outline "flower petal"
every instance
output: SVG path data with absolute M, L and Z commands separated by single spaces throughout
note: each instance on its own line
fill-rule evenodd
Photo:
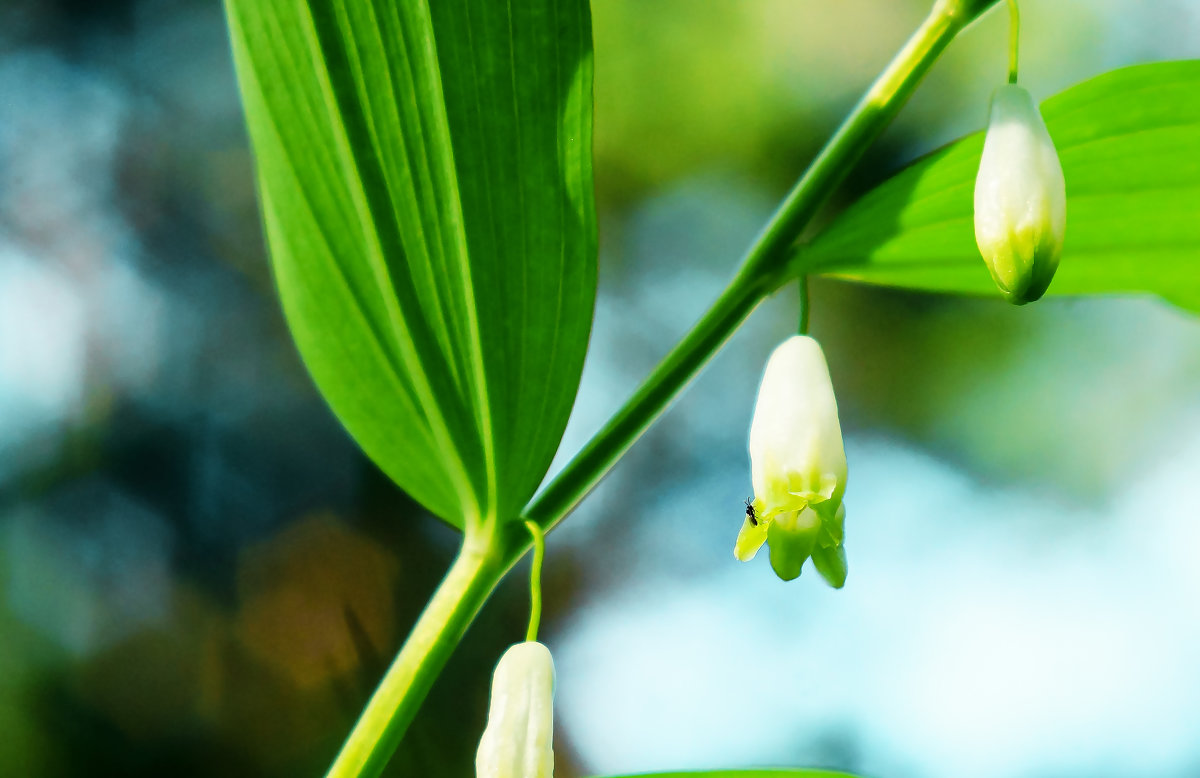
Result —
M 781 579 L 786 581 L 795 579 L 800 575 L 803 564 L 808 558 L 814 547 L 821 524 L 820 518 L 811 508 L 794 513 L 781 515 L 771 522 L 768 532 L 768 541 L 772 568 Z
M 734 557 L 740 561 L 748 561 L 754 558 L 760 548 L 767 539 L 769 521 L 760 519 L 755 525 L 747 518 L 744 522 L 735 544 Z
M 844 586 L 847 575 L 847 561 L 844 546 L 838 545 L 829 547 L 817 547 L 813 549 L 812 554 L 813 563 L 820 575 L 835 589 L 839 589 Z
M 487 725 L 476 755 L 476 778 L 550 778 L 553 774 L 553 709 L 554 668 L 550 652 L 542 643 L 528 641 L 511 646 L 501 658 L 494 673 Z

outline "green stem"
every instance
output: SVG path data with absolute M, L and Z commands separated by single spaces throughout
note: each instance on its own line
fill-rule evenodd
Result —
M 492 550 L 496 544 L 472 544 L 466 542 L 416 623 L 397 656 L 374 693 L 327 774 L 327 778 L 345 778 L 380 775 L 433 683 L 479 609 L 502 577 L 506 567 Z
M 1008 0 L 1010 23 L 1009 54 L 1009 65 L 1008 82 L 1016 85 L 1018 78 L 1019 41 L 1020 25 L 1020 18 L 1017 0 Z
M 531 565 L 530 582 L 530 596 L 531 602 L 529 622 L 526 635 L 526 641 L 537 641 L 542 607 L 542 595 L 541 580 L 545 548 L 544 532 L 539 525 L 531 521 L 524 522 L 533 539 L 534 551 Z
M 757 272 L 743 269 L 704 316 L 666 357 L 626 403 L 581 450 L 524 511 L 523 517 L 547 528 L 561 520 L 606 473 L 663 411 L 683 387 L 716 352 L 762 299 L 777 287 L 783 278 L 777 269 L 775 273 Z M 520 556 L 530 545 L 526 542 L 518 546 Z
M 810 300 L 809 275 L 801 275 L 798 280 L 799 292 L 799 309 L 798 334 L 807 335 L 809 331 L 810 317 Z

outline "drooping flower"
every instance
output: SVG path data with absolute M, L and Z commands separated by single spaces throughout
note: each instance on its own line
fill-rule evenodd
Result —
M 488 719 L 476 756 L 476 778 L 553 778 L 553 746 L 552 742 L 554 670 L 552 657 L 545 645 L 535 641 L 527 641 L 511 646 L 502 656 L 494 672 Z
M 1065 182 L 1058 155 L 1042 117 L 1029 93 L 1015 84 L 1005 84 L 993 93 L 988 127 L 974 191 L 974 219 L 977 244 L 995 282 L 1008 301 L 1019 305 L 1037 300 L 1045 293 L 1058 266 L 1064 240 L 1066 209 Z
M 804 562 L 811 557 L 819 573 L 836 589 L 844 585 L 846 574 L 845 554 L 842 547 L 845 511 L 842 501 L 848 472 L 834 394 L 823 352 L 814 338 L 797 334 L 778 346 L 769 358 L 759 391 L 750 433 L 749 445 L 755 498 L 735 544 L 735 557 L 743 561 L 751 560 L 765 541 L 769 546 L 771 566 L 783 581 L 799 577 Z

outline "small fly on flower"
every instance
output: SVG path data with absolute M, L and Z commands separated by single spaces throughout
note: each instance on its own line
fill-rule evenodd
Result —
M 752 498 L 745 498 L 746 514 L 751 525 L 757 527 L 758 523 Z

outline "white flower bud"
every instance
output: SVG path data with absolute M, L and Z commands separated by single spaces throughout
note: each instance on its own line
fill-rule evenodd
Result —
M 1029 93 L 1014 83 L 998 87 L 992 98 L 990 117 L 974 192 L 974 220 L 977 245 L 999 289 L 1011 303 L 1023 304 L 1037 300 L 1045 293 L 1057 268 L 1064 240 L 1066 207 L 1065 182 L 1058 156 L 1045 124 Z
M 552 744 L 554 668 L 550 651 L 540 642 L 528 641 L 511 646 L 501 658 L 494 673 L 488 719 L 476 756 L 476 778 L 553 778 L 553 751 Z
M 797 334 L 776 348 L 770 357 L 760 387 L 750 433 L 749 447 L 755 496 L 752 516 L 747 516 L 735 547 L 735 556 L 743 562 L 753 558 L 765 540 L 770 546 L 772 567 L 784 581 L 797 577 L 806 558 L 820 556 L 819 572 L 834 586 L 840 587 L 845 579 L 844 553 L 840 551 L 844 513 L 842 502 L 848 472 L 834 394 L 825 359 L 818 343 L 810 337 Z

